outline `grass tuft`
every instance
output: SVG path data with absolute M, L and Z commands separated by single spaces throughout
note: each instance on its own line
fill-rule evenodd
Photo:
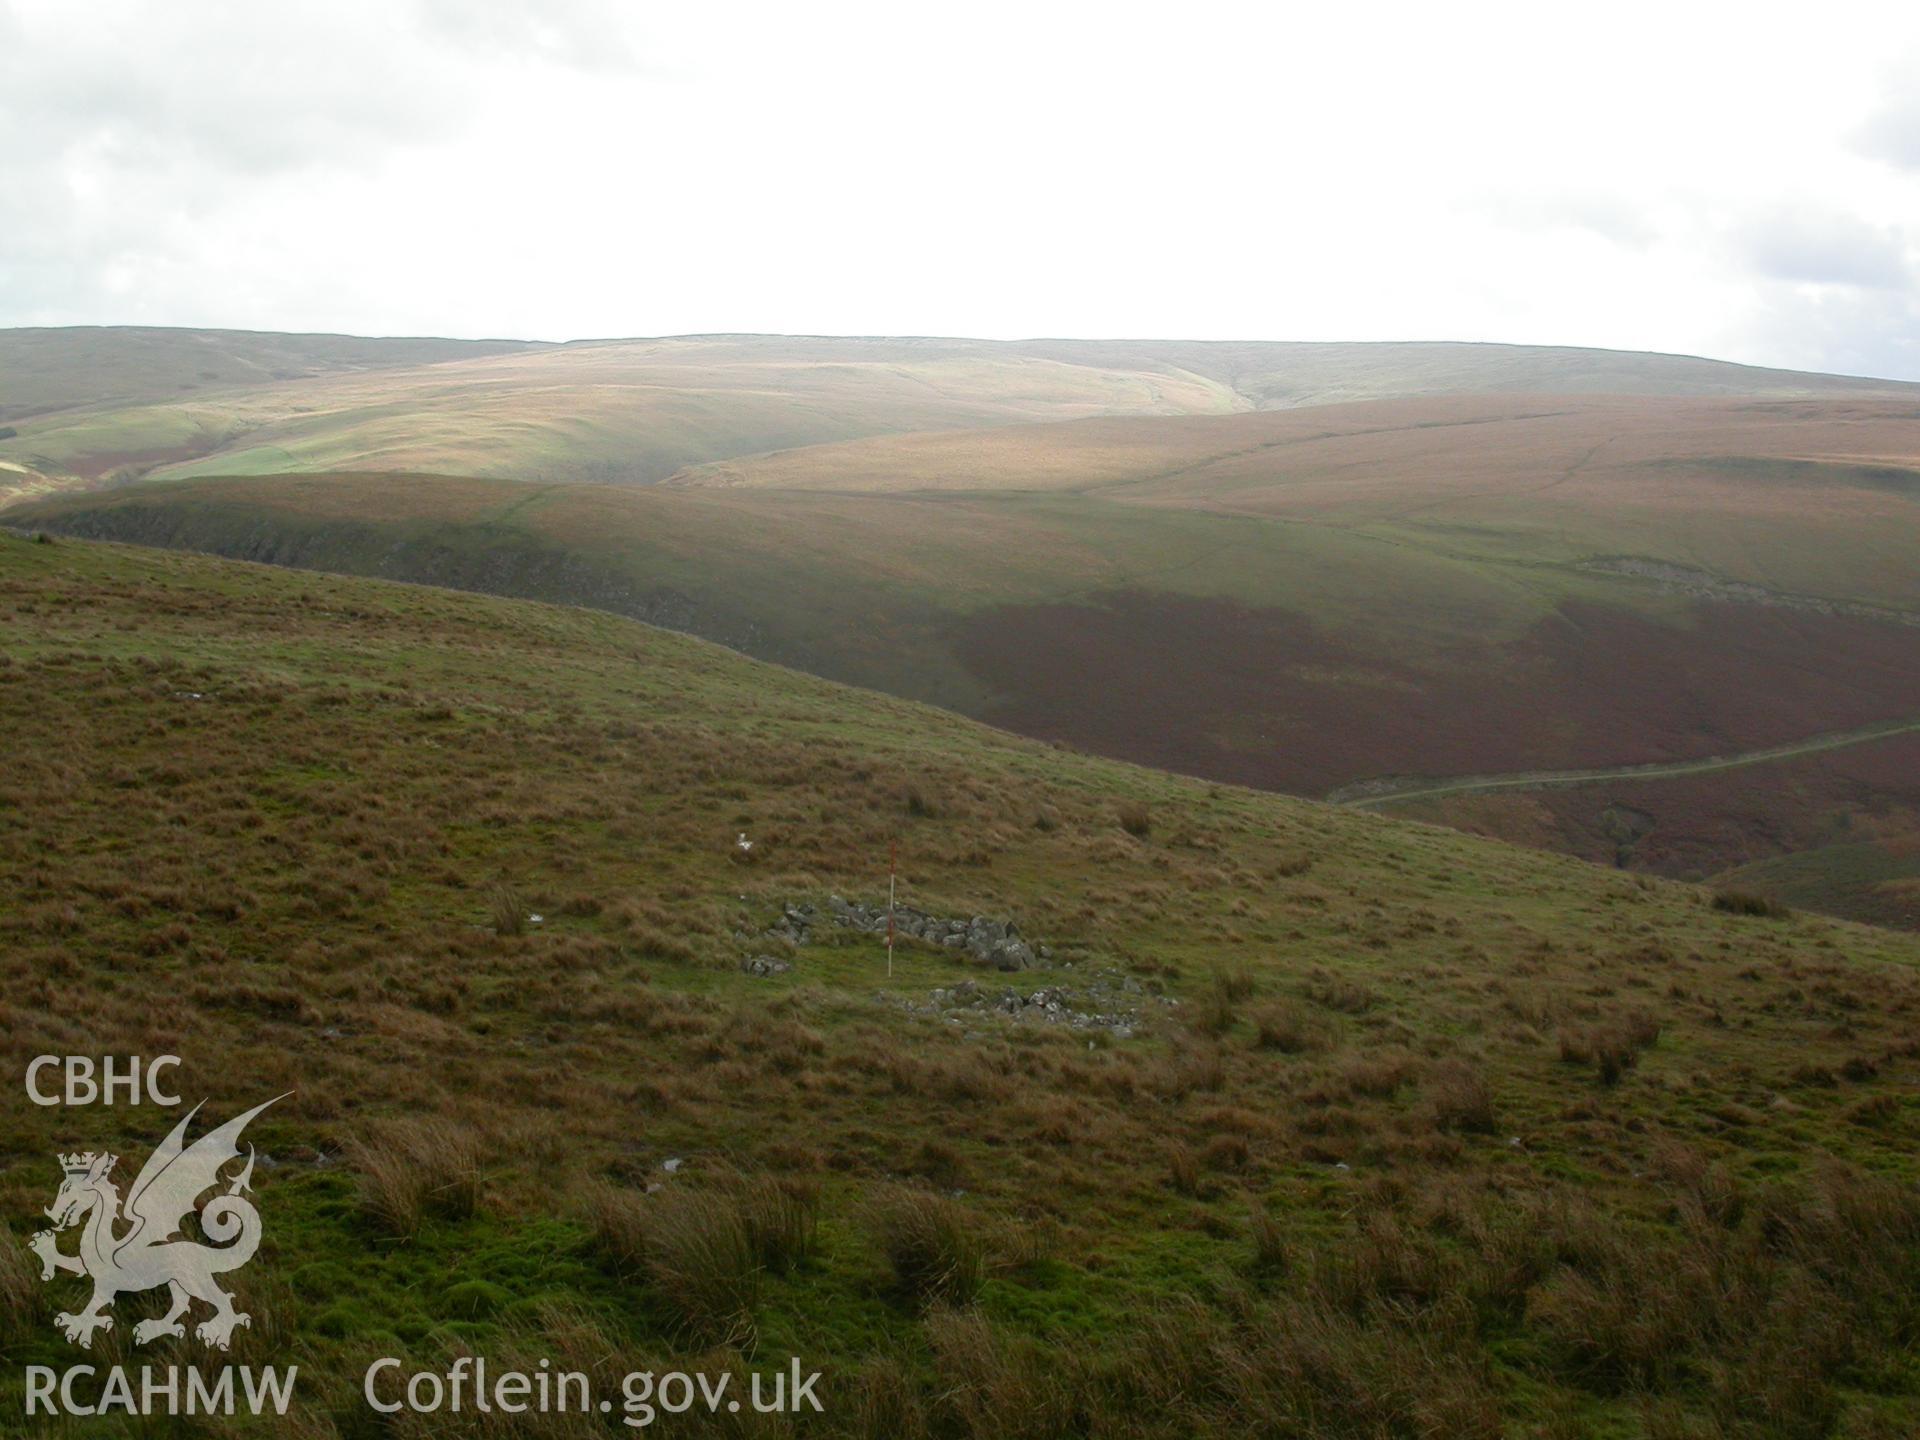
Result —
M 1258 1048 L 1286 1054 L 1298 1054 L 1318 1047 L 1322 1042 L 1320 1029 L 1303 1005 L 1291 1000 L 1276 1000 L 1259 1007 L 1252 1016 L 1255 1032 L 1255 1043 Z
M 1491 1133 L 1495 1128 L 1495 1113 L 1492 1091 L 1481 1071 L 1472 1063 L 1462 1060 L 1452 1060 L 1436 1065 L 1427 1083 L 1433 1107 L 1435 1124 L 1442 1132 Z
M 1288 1250 L 1283 1223 L 1268 1206 L 1256 1201 L 1250 1210 L 1250 1235 L 1252 1247 L 1251 1270 L 1257 1276 L 1267 1277 L 1280 1275 L 1288 1268 Z
M 647 1276 L 674 1312 L 684 1333 L 698 1344 L 714 1346 L 746 1346 L 754 1337 L 763 1270 L 753 1233 L 737 1205 L 715 1204 L 713 1195 L 692 1188 L 671 1190 L 657 1198 L 647 1217 L 645 1264 Z
M 760 1174 L 738 1180 L 735 1203 L 750 1244 L 760 1266 L 770 1273 L 783 1274 L 796 1269 L 814 1250 L 817 1242 L 819 1195 L 817 1184 Z
M 618 1278 L 632 1278 L 642 1273 L 645 1265 L 648 1237 L 647 1208 L 644 1197 L 625 1187 L 602 1183 L 589 1189 L 582 1205 L 582 1216 L 588 1228 L 595 1252 L 612 1275 Z
M 871 1207 L 871 1224 L 901 1294 L 917 1305 L 942 1304 L 952 1306 L 969 1304 L 977 1297 L 986 1275 L 986 1255 L 969 1216 L 957 1203 L 925 1191 L 901 1188 L 882 1198 Z
M 1638 1063 L 1641 1053 L 1656 1044 L 1663 1028 L 1657 1019 L 1645 1011 L 1635 1011 L 1603 1023 L 1562 1029 L 1559 1035 L 1559 1052 L 1562 1062 L 1592 1065 L 1602 1086 L 1614 1086 Z
M 1787 905 L 1770 897 L 1755 892 L 1733 889 L 1722 889 L 1714 892 L 1711 903 L 1714 910 L 1735 915 L 1780 920 L 1790 919 L 1793 912 Z
M 487 896 L 494 933 L 501 936 L 518 936 L 524 934 L 527 927 L 527 910 L 520 896 L 510 885 L 499 883 L 490 888 Z
M 386 1235 L 404 1239 L 413 1237 L 427 1217 L 459 1222 L 469 1219 L 478 1211 L 482 1183 L 479 1145 L 471 1131 L 446 1121 L 402 1121 L 387 1127 L 372 1138 L 353 1141 L 348 1147 L 348 1160 L 360 1173 L 358 1198 L 361 1213 Z
M 9 1341 L 27 1335 L 41 1307 L 41 1286 L 38 1262 L 16 1237 L 0 1229 L 0 1341 Z

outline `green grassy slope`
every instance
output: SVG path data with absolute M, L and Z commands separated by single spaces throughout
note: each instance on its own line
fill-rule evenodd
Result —
M 1068 754 L 910 704 L 842 688 L 608 615 L 106 546 L 0 537 L 0 716 L 11 742 L 0 759 L 0 1045 L 16 1072 L 36 1053 L 182 1054 L 181 1087 L 223 1118 L 286 1088 L 298 1093 L 257 1125 L 266 1245 L 235 1286 L 259 1319 L 234 1358 L 301 1364 L 302 1437 L 377 1434 L 357 1394 L 366 1357 L 549 1356 L 597 1376 L 666 1365 L 823 1367 L 821 1435 L 1405 1436 L 1907 1434 L 1920 1422 L 1920 1196 L 1914 1191 L 1916 940 L 1817 919 L 1723 915 L 1698 891 L 1472 838 Z M 1053 959 L 1016 984 L 1131 1014 L 1125 1035 L 969 1007 L 928 1014 L 934 990 L 1001 979 L 914 943 L 890 982 L 876 941 L 826 925 L 799 947 L 761 934 L 787 903 L 879 897 L 895 840 L 908 899 L 936 913 L 1012 917 Z M 84 1144 L 138 1157 L 158 1138 L 153 1110 L 36 1110 L 15 1084 L 0 1094 L 9 1148 L 0 1209 L 22 1243 L 59 1178 L 52 1152 Z M 10 1365 L 73 1363 L 48 1318 L 75 1296 L 41 1286 L 17 1244 L 0 1253 L 0 1348 Z M 89 1360 L 166 1363 L 177 1341 L 135 1355 L 123 1320 Z M 761 950 L 794 966 L 765 980 L 737 968 Z M 600 1434 L 572 1419 L 514 1433 Z M 427 1434 L 495 1433 L 443 1416 Z
M 1830 913 L 1856 915 L 1878 922 L 1920 929 L 1920 828 L 1913 825 L 1909 814 L 1906 829 L 1891 842 L 1878 837 L 1850 842 L 1837 838 L 1826 844 L 1728 869 L 1722 877 L 1722 883 L 1779 898 L 1783 903 L 1814 906 Z

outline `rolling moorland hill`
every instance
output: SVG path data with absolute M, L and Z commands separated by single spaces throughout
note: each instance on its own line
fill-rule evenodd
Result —
M 1459 395 L 1205 417 L 1113 418 L 874 438 L 690 467 L 657 488 L 527 484 L 505 479 L 359 474 L 151 483 L 13 508 L 13 524 L 594 606 L 692 631 L 758 656 L 959 710 L 1021 732 L 1204 777 L 1379 805 L 1653 872 L 1701 879 L 1741 867 L 1797 902 L 1887 924 L 1920 924 L 1920 544 L 1920 407 L 1897 397 L 1803 400 Z M 1602 772 L 1577 785 L 1519 783 L 1573 770 Z
M 549 480 L 645 483 L 704 460 L 880 433 L 1107 414 L 1190 413 L 1231 409 L 1241 403 L 1224 385 L 1156 362 L 1111 367 L 1037 358 L 986 342 L 698 338 L 592 342 L 396 370 L 332 375 L 154 404 L 70 411 L 19 424 L 17 437 L 0 445 L 0 463 L 14 465 L 17 489 L 53 489 L 129 476 L 311 471 L 337 468 L 424 469 Z
M 40 493 L 114 478 L 368 469 L 511 476 L 524 479 L 644 484 L 705 461 L 873 435 L 1115 415 L 1202 415 L 1412 395 L 1512 393 L 1831 397 L 1843 394 L 1920 397 L 1920 387 L 1746 367 L 1689 357 L 1505 345 L 1216 343 L 1144 341 L 995 341 L 872 337 L 701 336 L 541 345 L 104 329 L 0 332 L 0 418 L 17 434 L 0 439 L 0 493 Z
M 181 1087 L 219 1119 L 292 1089 L 252 1130 L 266 1243 L 236 1285 L 255 1317 L 231 1359 L 301 1365 L 301 1415 L 256 1432 L 301 1437 L 497 1435 L 472 1412 L 375 1430 L 357 1392 L 369 1356 L 549 1358 L 597 1378 L 666 1365 L 825 1369 L 814 1435 L 1018 1437 L 1303 1434 L 1337 1440 L 1897 1438 L 1920 1428 L 1920 1202 L 1914 1189 L 1920 941 L 1464 835 L 1068 752 L 601 613 L 106 545 L 0 536 L 0 886 L 0 1047 L 16 1070 L 36 1053 L 181 1053 Z M 137 1157 L 157 1140 L 152 1110 L 47 1111 L 6 1090 L 0 1340 L 10 1387 L 26 1364 L 74 1361 L 49 1322 L 76 1282 L 43 1287 L 23 1245 L 59 1179 L 55 1151 L 104 1145 Z M 834 920 L 830 896 L 876 902 L 897 840 L 906 901 L 932 915 L 1014 920 L 1038 968 L 1007 975 L 910 939 L 890 980 L 877 936 Z M 89 1362 L 193 1362 L 177 1341 L 133 1352 L 131 1301 Z M 524 1435 L 620 1434 L 615 1415 L 522 1423 Z
M 478 341 L 122 326 L 0 329 L 0 423 L 63 410 L 177 400 L 188 393 L 313 378 L 330 373 L 416 367 L 449 360 L 538 349 L 534 342 L 503 340 Z
M 1693 356 L 1573 347 L 1451 342 L 1222 342 L 1061 340 L 1017 342 L 1029 353 L 1087 363 L 1156 360 L 1226 383 L 1254 409 L 1283 409 L 1389 398 L 1457 394 L 1515 394 L 1794 397 L 1818 398 L 1852 394 L 1916 397 L 1920 390 L 1914 383 L 1756 367 Z

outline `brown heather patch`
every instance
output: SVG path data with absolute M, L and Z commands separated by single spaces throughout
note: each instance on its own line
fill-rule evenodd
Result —
M 1520 633 L 1473 644 L 1474 663 L 1439 666 L 1408 658 L 1404 637 L 1322 628 L 1310 611 L 1136 588 L 1095 593 L 1083 600 L 1004 605 L 971 612 L 957 630 L 956 652 L 998 700 L 983 717 L 1022 733 L 1058 737 L 1105 755 L 1233 782 L 1318 795 L 1358 780 L 1394 774 L 1477 775 L 1616 764 L 1623 753 L 1685 759 L 1792 742 L 1920 712 L 1920 672 L 1912 663 L 1912 628 L 1879 620 L 1701 601 L 1673 620 L 1573 595 Z M 1261 744 L 1234 744 L 1227 737 L 1257 716 Z

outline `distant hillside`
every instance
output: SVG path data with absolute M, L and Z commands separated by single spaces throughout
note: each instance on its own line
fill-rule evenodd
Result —
M 1920 398 L 1920 386 L 1765 370 L 1685 357 L 1498 345 L 1219 343 L 1164 341 L 986 341 L 942 338 L 722 336 L 580 342 L 539 348 L 507 342 L 380 341 L 182 331 L 0 331 L 1 373 L 20 376 L 0 398 L 19 434 L 0 441 L 0 494 L 70 488 L 118 477 L 381 469 L 493 475 L 561 482 L 649 483 L 700 463 L 872 436 L 1114 416 L 1196 416 L 1408 396 L 1476 394 L 1822 397 L 1849 395 Z
M 1241 1440 L 1517 1440 L 1517 1436 L 1886 1437 L 1917 1433 L 1920 1308 L 1919 938 L 1801 915 L 1446 831 L 1116 764 L 772 666 L 610 615 L 159 552 L 0 536 L 0 1063 L 17 1078 L 36 1054 L 181 1055 L 174 1078 L 213 1124 L 283 1094 L 247 1133 L 265 1244 L 228 1282 L 253 1323 L 233 1336 L 234 1365 L 299 1367 L 295 1415 L 244 1428 L 266 1439 L 625 1434 L 621 1415 L 441 1412 L 389 1430 L 362 1398 L 371 1356 L 436 1375 L 477 1354 L 490 1372 L 579 1371 L 616 1408 L 627 1376 L 692 1370 L 746 1394 L 750 1372 L 820 1371 L 818 1440 Z M 174 1118 L 149 1106 L 40 1108 L 16 1082 L 1 1088 L 0 1409 L 20 1415 L 27 1367 L 198 1364 L 200 1344 L 133 1344 L 136 1296 L 84 1353 L 54 1327 L 88 1292 L 29 1252 L 78 1136 L 135 1169 Z M 904 920 L 891 966 L 875 918 L 897 847 Z M 787 1434 L 721 1418 L 680 1434 Z M 105 1434 L 148 1436 L 173 1427 L 107 1417 Z
M 471 341 L 424 338 L 371 338 L 337 335 L 115 326 L 0 329 L 0 421 L 13 421 L 58 410 L 172 400 L 202 392 L 310 378 L 335 372 L 414 367 L 448 360 L 537 349 L 535 343 L 505 340 Z
M 102 406 L 21 420 L 16 437 L 0 441 L 0 467 L 14 467 L 16 491 L 70 488 L 113 478 L 356 469 L 429 470 L 569 482 L 647 483 L 705 460 L 871 435 L 1114 414 L 1218 413 L 1245 406 L 1229 387 L 1158 362 L 1106 366 L 1037 357 L 986 342 L 723 338 L 593 342 L 395 369 L 323 375 L 129 406 Z
M 1920 384 L 1755 367 L 1692 356 L 1588 348 L 1452 342 L 1313 342 L 1023 341 L 1029 352 L 1084 363 L 1120 363 L 1129 356 L 1177 366 L 1225 383 L 1256 409 L 1278 409 L 1420 395 L 1497 394 L 1814 397 L 1864 393 L 1899 394 L 1920 399 Z

